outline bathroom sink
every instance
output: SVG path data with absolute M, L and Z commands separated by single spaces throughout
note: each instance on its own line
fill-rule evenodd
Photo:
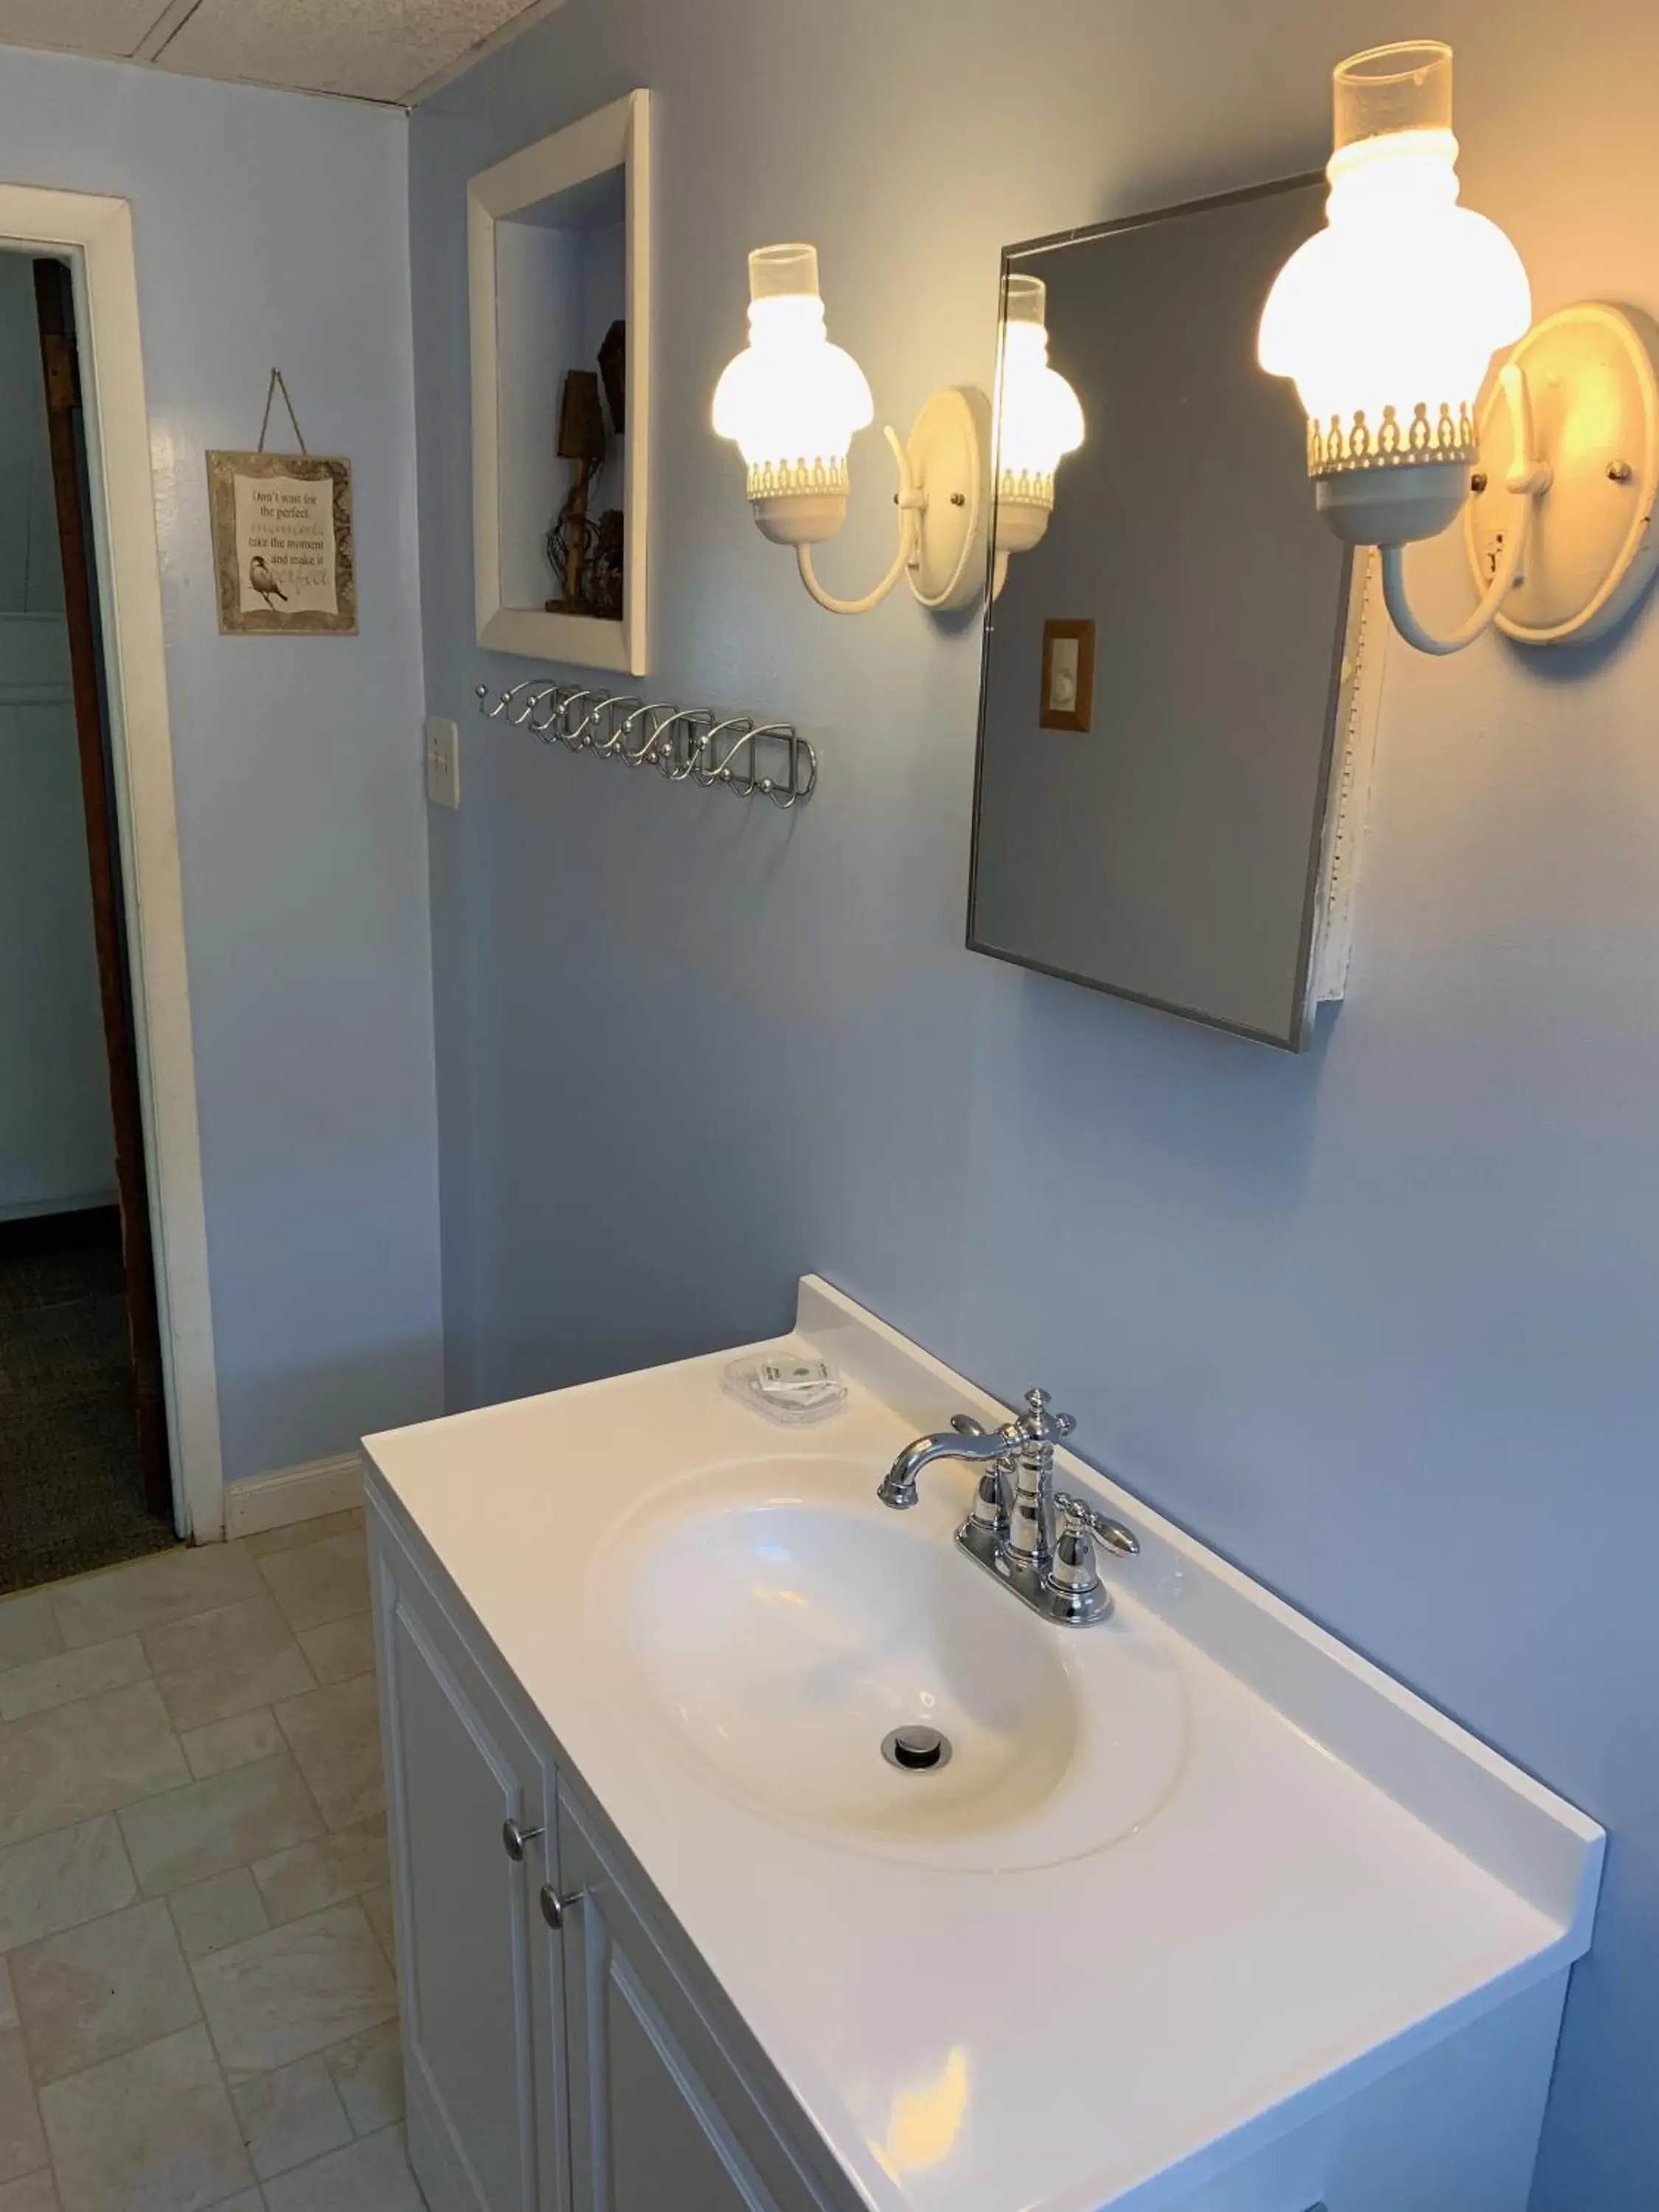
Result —
M 655 2042 L 668 1967 L 702 2026 L 736 2019 L 852 2185 L 834 2197 L 883 2212 L 1145 2212 L 1181 2206 L 1521 2206 L 1568 1966 L 1589 1944 L 1603 1838 L 1589 1821 L 1062 1446 L 1054 1478 L 1131 1530 L 1138 1555 L 1100 1554 L 1115 1611 L 1082 1628 L 1042 1618 L 954 1544 L 975 1471 L 948 1458 L 921 1465 L 915 1505 L 890 1510 L 875 1495 L 896 1453 L 963 1413 L 994 1429 L 1006 1409 L 825 1283 L 806 1280 L 789 1353 L 838 1364 L 848 1402 L 823 1428 L 775 1430 L 725 1389 L 726 1352 L 462 1414 L 370 1441 L 369 1498 L 389 1697 L 410 1665 L 409 1729 L 477 1772 L 473 1796 L 422 1814 L 441 1849 L 471 1821 L 491 1869 L 501 1821 L 545 1811 L 555 1840 L 490 1893 L 516 1917 L 499 1972 L 520 1974 L 530 1880 L 595 1899 L 565 1964 Z M 949 1763 L 907 1771 L 883 1757 L 886 1737 L 915 1725 L 950 1739 Z
M 1024 1611 L 954 1546 L 943 1510 L 900 1516 L 873 1498 L 881 1468 L 862 1460 L 793 1455 L 707 1468 L 657 1496 L 618 1526 L 594 1563 L 592 1625 L 607 1646 L 615 1690 L 649 1717 L 663 1741 L 757 1809 L 854 1848 L 940 1866 L 989 1870 L 1048 1864 L 1102 1849 L 1146 1820 L 1175 1784 L 1185 1738 L 1180 1676 L 1150 1632 L 1119 1619 L 1088 1631 L 1059 1629 Z M 894 1763 L 883 1748 L 894 1731 L 919 1726 L 939 1732 L 949 1747 L 942 1763 L 917 1768 Z

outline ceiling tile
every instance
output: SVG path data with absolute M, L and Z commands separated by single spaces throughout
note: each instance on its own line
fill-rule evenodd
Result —
M 26 46 L 72 51 L 113 58 L 130 58 L 137 52 L 146 33 L 165 11 L 167 0 L 0 0 L 0 42 Z
M 193 74 L 249 80 L 384 100 L 399 100 L 526 10 L 528 0 L 204 0 L 157 58 L 162 67 Z M 56 13 L 52 0 L 29 0 L 30 12 L 45 16 Z M 12 0 L 0 0 L 0 38 L 17 35 L 4 28 Z M 112 13 L 118 12 L 118 0 L 106 0 Z

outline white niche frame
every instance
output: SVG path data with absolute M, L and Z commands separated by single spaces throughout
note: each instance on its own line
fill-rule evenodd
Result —
M 491 649 L 638 676 L 647 672 L 648 472 L 650 441 L 650 95 L 637 88 L 623 97 L 470 179 L 467 193 L 473 450 L 473 496 L 476 632 L 478 643 Z M 498 342 L 497 226 L 550 198 L 619 168 L 625 176 L 626 419 L 623 614 L 621 622 L 504 605 L 501 535 L 502 471 L 514 458 L 502 453 Z

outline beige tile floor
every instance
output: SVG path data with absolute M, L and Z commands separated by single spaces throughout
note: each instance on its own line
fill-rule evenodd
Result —
M 0 1601 L 0 2212 L 422 2212 L 404 2154 L 388 1875 L 362 1515 L 349 1512 L 225 1545 L 165 1553 Z

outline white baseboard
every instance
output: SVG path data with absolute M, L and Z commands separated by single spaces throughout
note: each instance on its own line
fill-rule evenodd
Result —
M 228 1482 L 224 1486 L 226 1538 L 232 1540 L 356 1506 L 362 1503 L 362 1462 L 360 1455 L 354 1452 Z

